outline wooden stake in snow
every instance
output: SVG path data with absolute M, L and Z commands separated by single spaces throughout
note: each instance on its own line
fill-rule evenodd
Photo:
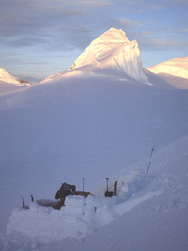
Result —
M 155 148 L 152 148 L 149 161 L 146 174 L 148 174 L 151 162 L 152 156 L 154 149 Z

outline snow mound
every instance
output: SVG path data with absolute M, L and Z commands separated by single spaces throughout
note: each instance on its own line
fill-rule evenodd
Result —
M 164 73 L 169 74 L 174 76 L 188 79 L 188 57 L 183 57 L 185 58 L 176 58 L 166 61 L 163 62 L 154 66 L 147 68 L 150 71 L 156 74 L 160 73 Z
M 136 41 L 129 41 L 124 31 L 113 28 L 111 28 L 100 36 L 91 42 L 91 43 L 85 50 L 76 60 L 72 66 L 68 71 L 56 74 L 49 77 L 45 79 L 42 83 L 57 78 L 64 76 L 64 77 L 88 75 L 91 76 L 102 75 L 112 77 L 112 76 L 121 79 L 128 79 L 130 78 L 142 82 L 147 83 L 149 82 L 144 72 L 140 56 L 140 51 L 138 45 Z

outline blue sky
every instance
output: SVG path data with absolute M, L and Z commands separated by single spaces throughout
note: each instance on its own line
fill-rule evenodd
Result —
M 117 28 L 125 31 L 129 40 L 137 40 L 141 53 L 142 62 L 144 67 L 148 67 L 169 59 L 176 57 L 183 57 L 188 56 L 188 0 L 107 0 L 37 0 L 33 1 L 29 0 L 1 0 L 0 17 L 0 67 L 4 68 L 10 73 L 20 78 L 33 82 L 39 81 L 52 74 L 68 69 L 89 44 L 92 40 L 96 38 L 111 27 Z

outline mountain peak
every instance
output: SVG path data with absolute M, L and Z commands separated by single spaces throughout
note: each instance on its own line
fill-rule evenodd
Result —
M 0 81 L 10 84 L 12 84 L 20 86 L 30 85 L 27 81 L 21 80 L 8 73 L 4 68 L 0 68 Z
M 66 72 L 58 73 L 46 78 L 43 82 L 50 81 L 55 78 L 59 78 L 65 76 L 69 76 L 82 75 L 86 76 L 91 74 L 95 76 L 96 75 L 104 76 L 124 80 L 133 79 L 140 82 L 147 83 L 149 82 L 142 66 L 140 55 L 140 51 L 137 44 L 136 40 L 130 41 L 127 37 L 125 32 L 121 29 L 111 28 L 98 37 L 99 38 L 94 39 L 81 55 L 75 60 L 73 65 Z
M 105 43 L 113 43 L 114 41 L 114 43 L 118 42 L 116 43 L 125 42 L 130 42 L 128 38 L 127 39 L 126 34 L 123 30 L 114 28 L 111 28 L 105 32 L 100 36 L 94 40 L 93 41 L 92 43 L 100 42 Z
M 69 70 L 85 70 L 87 69 L 102 73 L 109 69 L 111 73 L 123 77 L 128 77 L 138 81 L 144 82 L 148 82 L 148 81 L 143 69 L 142 64 L 140 57 L 140 53 L 136 39 L 130 42 L 126 35 L 126 33 L 120 29 L 111 28 L 100 36 L 92 41 L 91 43 L 85 50 L 77 59 Z

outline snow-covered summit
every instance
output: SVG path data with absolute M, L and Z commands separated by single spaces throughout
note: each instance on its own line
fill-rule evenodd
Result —
M 169 74 L 174 76 L 188 79 L 188 57 L 184 57 L 182 58 L 176 58 L 166 61 L 163 62 L 154 66 L 148 68 L 148 70 L 152 72 L 157 74 L 160 73 L 164 73 Z
M 4 68 L 0 68 L 0 82 L 8 83 L 9 84 L 13 84 L 19 86 L 23 86 L 30 85 L 27 81 L 21 80 L 8 73 Z
M 144 72 L 140 56 L 140 51 L 137 44 L 136 40 L 130 41 L 126 36 L 125 32 L 120 29 L 111 28 L 100 36 L 92 41 L 91 43 L 85 50 L 76 60 L 70 69 L 66 72 L 58 73 L 47 78 L 43 81 L 45 82 L 61 76 L 71 76 L 79 74 L 86 74 L 91 73 L 103 75 L 108 76 L 114 76 L 118 78 L 131 78 L 140 82 L 149 82 Z

